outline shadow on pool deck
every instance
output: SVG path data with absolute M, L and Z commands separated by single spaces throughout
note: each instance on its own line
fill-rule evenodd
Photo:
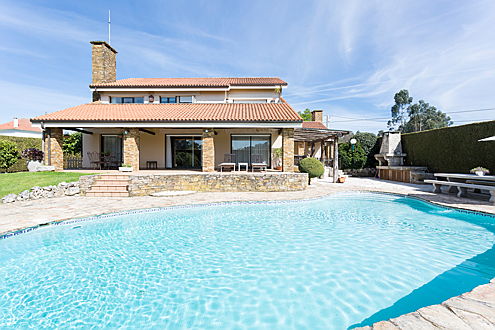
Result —
M 348 329 L 359 327 L 369 326 L 377 322 L 386 320 L 400 316 L 417 310 L 426 306 L 438 304 L 448 299 L 470 291 L 480 285 L 489 283 L 491 279 L 495 277 L 495 244 L 490 249 L 467 260 L 447 271 L 439 275 L 431 281 L 421 287 L 416 289 L 406 296 L 397 301 L 391 306 L 381 310 L 357 324 L 352 325 Z M 495 217 L 489 216 L 477 216 L 475 220 L 469 222 L 482 227 L 494 234 L 495 234 Z M 465 221 L 465 214 L 459 213 L 455 213 L 449 217 Z M 428 205 L 422 205 L 427 209 Z M 456 283 L 455 287 L 451 283 Z

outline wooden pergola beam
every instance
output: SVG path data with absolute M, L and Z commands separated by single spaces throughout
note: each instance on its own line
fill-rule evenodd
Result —
M 92 135 L 93 133 L 93 132 L 82 129 L 76 128 L 62 128 L 62 130 L 66 130 L 80 132 L 80 133 Z
M 142 128 L 139 128 L 139 131 L 147 133 L 151 135 L 156 135 L 156 133 L 152 131 Z

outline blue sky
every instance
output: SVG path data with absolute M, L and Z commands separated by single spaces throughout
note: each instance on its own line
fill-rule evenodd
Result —
M 380 0 L 344 1 L 217 1 L 213 0 L 203 1 L 19 1 L 1 0 L 0 5 L 0 92 L 1 100 L 0 123 L 15 117 L 30 117 L 90 101 L 91 57 L 89 41 L 107 39 L 107 11 L 112 9 L 112 46 L 118 50 L 117 78 L 140 77 L 254 76 L 279 76 L 290 84 L 284 92 L 286 100 L 296 109 L 324 109 L 333 128 L 376 132 L 386 128 L 394 93 L 403 88 L 408 89 L 415 100 L 423 99 L 450 114 L 456 125 L 495 118 L 495 111 L 458 112 L 465 110 L 495 108 L 495 1 L 384 1 Z

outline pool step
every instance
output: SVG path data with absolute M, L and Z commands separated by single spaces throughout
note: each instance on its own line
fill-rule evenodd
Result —
M 129 197 L 129 193 L 128 189 L 130 178 L 126 175 L 110 175 L 104 174 L 98 176 L 95 180 L 89 191 L 86 194 L 86 196 L 91 197 Z

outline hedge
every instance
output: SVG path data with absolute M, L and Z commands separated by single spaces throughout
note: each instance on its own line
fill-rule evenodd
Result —
M 495 121 L 490 121 L 437 129 L 420 132 L 403 134 L 402 139 L 403 152 L 407 153 L 405 162 L 407 165 L 418 166 L 427 166 L 430 171 L 434 172 L 467 173 L 474 167 L 481 166 L 489 169 L 492 174 L 495 174 L 495 141 L 479 142 L 478 140 L 495 135 Z
M 41 138 L 14 137 L 8 136 L 0 136 L 0 140 L 7 140 L 16 143 L 19 153 L 28 148 L 33 148 L 42 149 L 42 142 Z M 8 171 L 11 172 L 27 171 L 26 159 L 19 159 L 14 165 L 10 167 Z

